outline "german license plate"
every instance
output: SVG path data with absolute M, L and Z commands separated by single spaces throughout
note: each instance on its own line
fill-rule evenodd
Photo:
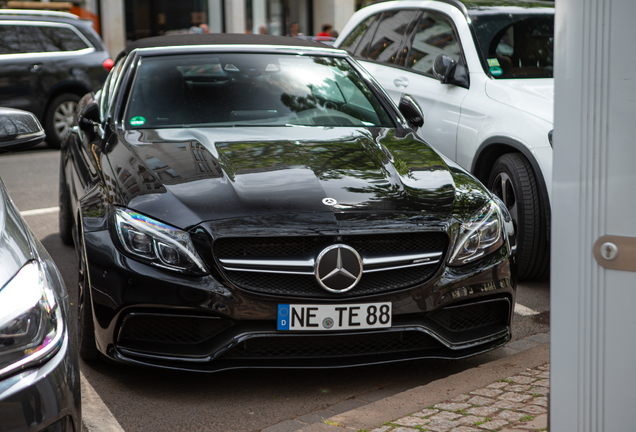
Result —
M 316 331 L 370 329 L 391 327 L 392 315 L 392 302 L 384 303 L 350 304 L 323 305 L 278 304 L 277 330 L 285 331 Z

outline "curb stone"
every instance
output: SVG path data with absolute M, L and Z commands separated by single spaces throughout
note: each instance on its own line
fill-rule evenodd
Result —
M 364 402 L 362 406 L 340 414 L 332 407 L 320 410 L 321 415 L 332 412 L 332 416 L 310 424 L 300 418 L 310 420 L 312 412 L 293 420 L 299 425 L 298 432 L 338 432 L 344 430 L 364 430 L 378 432 L 407 432 L 422 430 L 445 432 L 482 432 L 486 430 L 498 430 L 502 432 L 542 430 L 547 420 L 547 394 L 549 390 L 549 365 L 549 332 L 522 339 L 528 343 L 516 345 L 518 349 L 506 346 L 493 352 L 493 357 L 497 359 L 433 382 L 392 395 L 379 400 L 372 396 L 360 395 L 354 400 Z M 488 407 L 494 416 L 485 416 L 489 421 L 475 426 L 480 420 L 464 425 L 456 424 L 456 420 L 448 420 L 451 410 L 440 410 L 447 414 L 433 420 L 422 417 L 423 423 L 411 422 L 417 428 L 392 422 L 408 417 L 417 416 L 422 410 L 444 402 L 451 404 L 464 405 L 478 413 L 484 413 Z M 262 430 L 264 432 L 285 432 L 290 430 L 291 421 L 287 420 Z M 524 387 L 521 382 L 545 381 L 539 386 Z M 472 416 L 466 422 L 479 415 L 466 412 L 459 414 L 463 417 Z M 540 404 L 545 401 L 545 406 L 532 403 L 537 397 Z M 515 421 L 514 417 L 523 418 L 524 422 Z M 513 402 L 518 399 L 524 400 L 529 403 Z M 502 389 L 502 394 L 491 391 Z M 504 385 L 510 387 L 510 391 L 503 389 Z M 498 398 L 509 393 L 503 400 Z M 532 378 L 543 373 L 541 378 Z M 500 382 L 508 378 L 511 382 Z M 367 403 L 366 399 L 376 400 Z M 476 403 L 468 404 L 469 399 Z M 502 414 L 508 411 L 515 414 Z M 512 419 L 506 420 L 498 415 Z M 536 369 L 541 366 L 548 369 Z M 528 408 L 527 404 L 536 406 Z

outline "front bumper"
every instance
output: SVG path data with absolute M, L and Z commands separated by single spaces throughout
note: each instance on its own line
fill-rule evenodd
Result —
M 459 268 L 442 267 L 433 278 L 418 286 L 379 294 L 320 300 L 249 292 L 220 281 L 211 276 L 191 277 L 156 268 L 128 258 L 116 248 L 108 231 L 85 232 L 85 238 L 98 349 L 111 359 L 122 362 L 196 371 L 214 371 L 239 368 L 311 368 L 342 367 L 425 358 L 463 358 L 493 349 L 506 343 L 510 338 L 510 326 L 515 294 L 515 282 L 510 253 L 506 246 L 477 263 Z M 294 333 L 276 331 L 277 304 L 312 303 L 364 303 L 389 301 L 393 304 L 393 321 L 391 329 L 358 331 Z
M 23 371 L 0 382 L 0 431 L 20 432 L 25 431 L 70 432 L 81 430 L 80 391 L 79 367 L 76 352 L 71 348 L 67 331 L 62 346 L 57 354 L 39 367 Z

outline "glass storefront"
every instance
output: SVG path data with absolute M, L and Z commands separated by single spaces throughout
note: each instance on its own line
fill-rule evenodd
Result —
M 181 0 L 177 1 L 171 0 L 125 0 L 126 26 L 126 40 L 131 41 L 147 37 L 173 33 L 188 33 L 192 27 L 196 28 L 202 24 L 208 24 L 208 0 Z
M 250 32 L 255 34 L 288 35 L 291 23 L 298 23 L 300 34 L 312 35 L 314 0 L 147 0 L 124 0 L 126 36 L 128 42 L 147 37 L 169 34 L 195 32 L 202 32 L 207 25 L 211 32 Z M 226 24 L 225 9 L 228 2 L 240 5 L 237 9 L 244 13 L 244 28 L 228 30 Z

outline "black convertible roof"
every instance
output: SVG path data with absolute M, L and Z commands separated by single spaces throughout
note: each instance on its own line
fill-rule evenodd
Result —
M 286 46 L 316 48 L 332 48 L 321 43 L 290 37 L 275 36 L 269 35 L 239 34 L 225 33 L 211 33 L 209 34 L 183 34 L 164 36 L 151 37 L 137 40 L 128 45 L 118 56 L 118 59 L 123 56 L 128 54 L 135 49 L 142 48 L 170 47 L 175 46 L 216 45 L 265 45 Z

